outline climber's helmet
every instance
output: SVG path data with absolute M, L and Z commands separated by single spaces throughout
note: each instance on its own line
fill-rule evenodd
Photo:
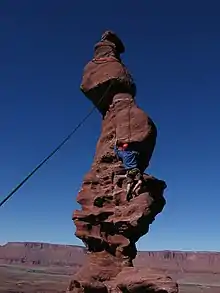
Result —
M 128 150 L 127 149 L 128 147 L 128 143 L 122 143 L 118 145 L 118 149 L 122 151 Z

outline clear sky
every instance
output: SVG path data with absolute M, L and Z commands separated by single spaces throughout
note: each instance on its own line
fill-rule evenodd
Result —
M 165 193 L 167 204 L 162 214 L 157 217 L 148 234 L 138 242 L 138 249 L 143 250 L 175 249 L 180 250 L 220 250 L 220 236 L 219 232 L 220 214 L 219 176 L 220 124 L 220 34 L 219 1 L 189 0 L 182 1 L 170 0 L 110 1 L 106 5 L 104 1 L 31 0 L 0 0 L 0 131 L 1 135 L 0 152 L 0 198 L 2 198 L 46 156 L 54 149 L 91 108 L 91 104 L 83 95 L 79 89 L 83 67 L 93 54 L 93 46 L 105 29 L 112 29 L 122 38 L 126 45 L 126 52 L 122 58 L 131 71 L 137 83 L 137 102 L 154 120 L 158 128 L 158 141 L 149 172 L 159 178 L 166 180 L 168 187 Z M 101 117 L 97 111 L 71 140 L 0 209 L 0 243 L 11 241 L 39 241 L 56 243 L 75 244 L 81 243 L 74 235 L 74 226 L 71 220 L 72 211 L 77 208 L 75 198 L 80 187 L 83 175 L 89 170 L 100 131 Z

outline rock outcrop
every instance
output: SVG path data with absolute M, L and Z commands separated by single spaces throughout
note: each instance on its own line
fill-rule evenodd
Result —
M 113 149 L 116 137 L 118 141 L 129 144 L 140 153 L 141 163 L 140 169 L 142 173 L 149 164 L 155 146 L 157 133 L 155 124 L 135 103 L 136 86 L 130 74 L 121 61 L 120 55 L 125 49 L 120 39 L 113 32 L 106 32 L 99 43 L 95 47 L 94 59 L 85 66 L 81 89 L 100 111 L 103 117 L 101 134 L 97 145 L 95 157 L 91 169 L 84 178 L 82 188 L 77 196 L 77 200 L 83 209 L 75 211 L 72 217 L 76 226 L 76 236 L 81 239 L 88 249 L 86 264 L 74 276 L 68 288 L 67 292 L 143 292 L 178 293 L 178 285 L 169 277 L 156 273 L 149 269 L 144 271 L 133 267 L 133 262 L 137 253 L 135 244 L 139 238 L 148 232 L 149 226 L 154 220 L 157 214 L 161 212 L 165 204 L 163 193 L 167 183 L 152 176 L 145 174 L 143 183 L 137 194 L 128 202 L 126 194 L 126 180 L 125 171 L 121 163 L 115 155 Z

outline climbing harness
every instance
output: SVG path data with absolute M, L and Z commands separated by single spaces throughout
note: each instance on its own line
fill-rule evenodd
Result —
M 0 202 L 0 207 L 2 207 L 13 195 L 17 191 L 39 170 L 54 154 L 63 147 L 63 146 L 75 133 L 85 122 L 92 114 L 95 111 L 96 107 L 97 106 L 93 106 L 91 110 L 88 113 L 78 124 L 70 133 L 54 150 L 43 160 L 20 182 L 4 199 Z M 109 91 L 112 85 L 112 82 L 110 82 L 109 85 L 104 93 L 98 102 L 97 107 L 101 103 Z

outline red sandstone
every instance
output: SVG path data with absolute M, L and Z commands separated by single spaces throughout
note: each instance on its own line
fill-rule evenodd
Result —
M 132 293 L 138 291 L 160 293 L 178 293 L 178 285 L 170 277 L 156 273 L 149 269 L 145 270 L 134 268 L 133 263 L 137 253 L 135 244 L 139 238 L 148 232 L 150 224 L 154 221 L 156 216 L 162 211 L 166 201 L 162 195 L 167 183 L 152 176 L 145 174 L 142 186 L 136 195 L 128 202 L 126 194 L 126 183 L 125 171 L 114 153 L 113 148 L 116 140 L 123 143 L 129 143 L 140 155 L 140 171 L 143 172 L 148 166 L 156 144 L 157 130 L 155 125 L 151 118 L 138 107 L 135 100 L 136 86 L 130 73 L 121 60 L 120 55 L 125 49 L 123 43 L 114 33 L 107 31 L 102 37 L 101 41 L 96 44 L 94 50 L 94 58 L 84 67 L 81 89 L 85 95 L 89 98 L 102 114 L 102 131 L 97 144 L 95 157 L 90 171 L 86 174 L 80 191 L 76 199 L 83 208 L 74 212 L 73 219 L 76 226 L 76 236 L 82 240 L 88 250 L 85 264 L 73 277 L 66 292 L 82 293 L 91 292 L 110 293 L 128 292 Z

